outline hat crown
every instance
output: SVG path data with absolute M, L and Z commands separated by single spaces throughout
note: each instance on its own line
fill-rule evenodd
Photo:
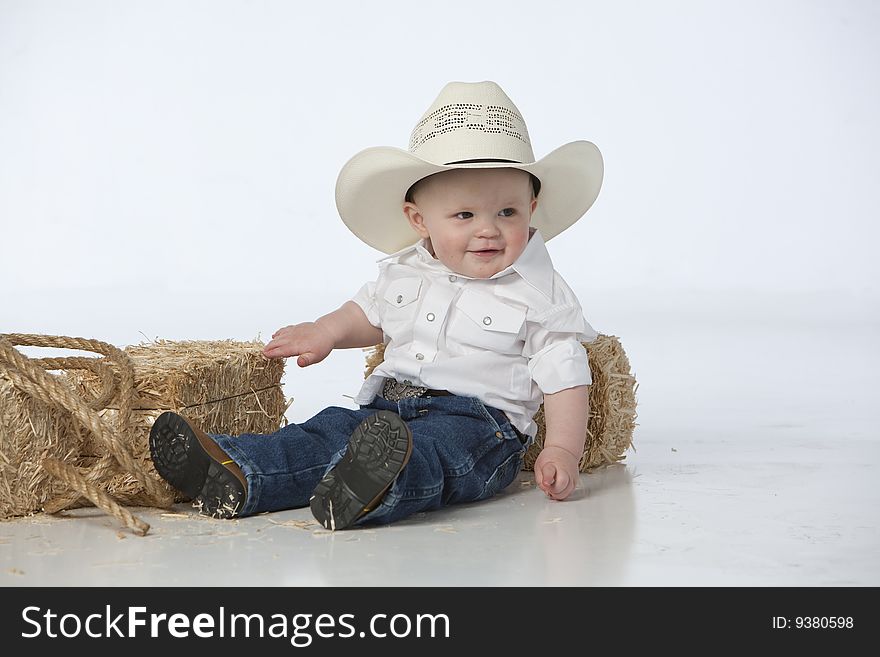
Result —
M 451 82 L 446 85 L 412 131 L 408 151 L 431 163 L 443 165 L 474 160 L 501 160 L 519 163 L 534 163 L 535 159 L 525 121 L 516 106 L 498 84 L 489 81 L 475 83 Z

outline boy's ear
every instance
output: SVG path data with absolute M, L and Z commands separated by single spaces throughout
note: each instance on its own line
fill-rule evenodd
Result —
M 417 205 L 410 202 L 405 202 L 403 205 L 403 211 L 413 229 L 423 238 L 429 238 L 429 234 L 424 224 L 424 219 Z

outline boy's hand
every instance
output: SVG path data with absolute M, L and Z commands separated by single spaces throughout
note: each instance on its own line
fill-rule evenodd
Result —
M 552 500 L 564 500 L 573 492 L 579 479 L 578 458 L 564 448 L 546 444 L 534 463 L 534 475 L 537 486 L 547 494 Z
M 313 321 L 281 328 L 272 335 L 272 340 L 263 348 L 263 355 L 268 358 L 278 358 L 292 356 L 298 356 L 297 363 L 298 367 L 305 367 L 320 362 L 327 357 L 334 347 L 333 339 Z

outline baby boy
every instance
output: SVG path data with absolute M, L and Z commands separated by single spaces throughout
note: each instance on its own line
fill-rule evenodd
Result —
M 603 170 L 601 154 L 589 141 L 570 142 L 536 162 L 521 113 L 496 83 L 449 83 L 413 129 L 408 150 L 380 146 L 360 152 L 345 164 L 337 180 L 336 199 L 341 218 L 356 236 L 389 256 L 379 261 L 379 276 L 338 309 L 316 320 L 278 329 L 263 351 L 267 358 L 296 357 L 300 368 L 317 364 L 334 349 L 385 345 L 384 358 L 367 379 L 355 399 L 357 410 L 330 406 L 302 424 L 291 424 L 270 435 L 246 434 L 235 436 L 203 433 L 184 417 L 168 412 L 158 418 L 151 432 L 151 453 L 158 472 L 211 516 L 229 517 L 310 505 L 314 517 L 327 529 L 343 529 L 357 524 L 394 522 L 420 511 L 489 498 L 514 480 L 537 430 L 533 417 L 543 401 L 547 438 L 534 466 L 536 484 L 551 498 L 562 501 L 576 488 L 586 432 L 590 373 L 584 343 L 596 338 L 574 293 L 554 268 L 544 243 L 578 221 L 598 196 Z

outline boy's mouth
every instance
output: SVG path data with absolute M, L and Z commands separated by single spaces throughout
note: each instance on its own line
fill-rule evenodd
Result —
M 478 250 L 473 250 L 469 252 L 477 257 L 484 258 L 490 258 L 495 256 L 501 253 L 503 251 L 500 249 L 482 249 Z

